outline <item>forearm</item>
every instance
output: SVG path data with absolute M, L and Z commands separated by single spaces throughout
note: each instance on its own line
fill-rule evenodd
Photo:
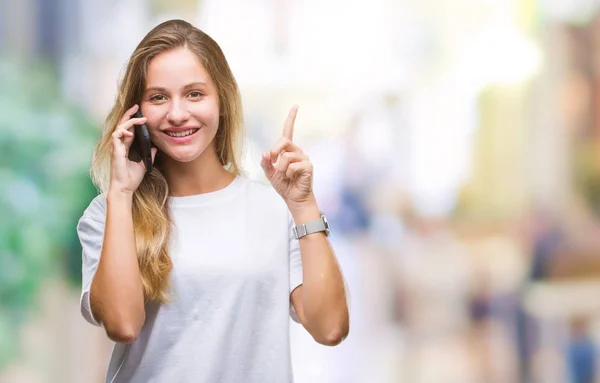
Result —
M 107 213 L 103 245 L 99 265 L 91 287 L 91 303 L 94 314 L 102 321 L 109 336 L 117 341 L 127 342 L 137 337 L 145 319 L 144 299 L 143 290 L 136 252 L 132 212 L 132 196 L 118 192 L 110 192 L 107 196 Z
M 332 247 L 324 233 L 315 233 L 302 237 L 299 241 L 302 260 L 303 278 L 302 297 L 303 307 L 307 330 L 314 336 L 319 338 L 328 337 L 333 333 L 341 333 L 343 338 L 347 334 L 349 325 L 349 318 L 344 280 L 339 265 Z M 304 206 L 291 210 L 294 220 L 298 224 L 305 223 L 320 217 L 320 212 L 315 202 Z

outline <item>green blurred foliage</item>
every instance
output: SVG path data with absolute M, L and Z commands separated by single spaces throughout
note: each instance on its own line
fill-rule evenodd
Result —
M 574 169 L 573 173 L 576 190 L 581 194 L 588 205 L 596 215 L 600 215 L 600 148 L 598 143 L 592 139 L 578 144 L 578 148 L 574 152 Z
M 62 99 L 57 77 L 49 66 L 39 63 L 30 63 L 0 58 L 0 153 L 0 367 L 17 354 L 18 329 L 34 306 L 40 288 L 45 278 L 68 276 L 73 285 L 78 285 L 81 277 L 81 251 L 75 229 L 79 217 L 96 192 L 88 173 L 94 143 L 99 133 L 97 126 L 80 110 L 66 104 Z
M 201 8 L 202 4 L 202 0 L 172 0 L 168 2 L 160 0 L 150 0 L 148 4 L 150 10 L 153 15 L 160 15 L 166 13 L 171 13 L 175 12 L 177 16 L 187 19 L 184 15 L 188 14 L 191 22 L 196 16 L 197 10 Z

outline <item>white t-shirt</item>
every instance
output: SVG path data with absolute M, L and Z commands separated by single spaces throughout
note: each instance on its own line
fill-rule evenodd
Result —
M 138 339 L 129 345 L 115 343 L 105 382 L 117 383 L 182 382 L 280 383 L 293 381 L 290 356 L 289 315 L 298 322 L 290 302 L 290 293 L 302 283 L 302 266 L 299 245 L 292 232 L 294 222 L 283 200 L 272 188 L 239 176 L 228 187 L 215 192 L 183 197 L 171 197 L 169 201 L 174 225 L 170 245 L 173 268 L 171 272 L 171 302 L 166 304 L 151 302 L 146 305 L 146 319 Z M 91 313 L 89 291 L 100 258 L 106 211 L 105 197 L 99 196 L 92 201 L 80 220 L 77 228 L 83 251 L 81 311 L 86 320 L 95 325 L 100 326 Z

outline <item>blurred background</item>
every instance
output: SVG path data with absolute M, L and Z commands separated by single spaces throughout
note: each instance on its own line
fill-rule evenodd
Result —
M 297 143 L 310 155 L 315 167 L 315 188 L 320 206 L 331 220 L 333 242 L 351 292 L 351 336 L 341 345 L 332 349 L 317 345 L 298 324 L 291 329 L 294 374 L 297 382 L 461 382 L 556 382 L 577 383 L 600 382 L 600 80 L 600 0 L 193 0 L 1 0 L 0 5 L 0 383 L 102 382 L 112 347 L 102 330 L 85 323 L 79 312 L 81 250 L 74 227 L 96 192 L 88 176 L 92 149 L 113 99 L 127 59 L 141 38 L 158 23 L 171 18 L 183 18 L 209 33 L 222 47 L 239 82 L 245 106 L 246 148 L 244 166 L 250 178 L 261 179 L 260 152 L 275 143 L 290 106 L 300 104 L 295 134 Z

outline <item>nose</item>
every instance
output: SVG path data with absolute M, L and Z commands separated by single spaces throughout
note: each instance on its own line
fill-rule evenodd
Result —
M 171 124 L 176 126 L 185 124 L 184 123 L 189 119 L 190 115 L 184 100 L 173 100 L 171 104 L 167 115 L 167 119 Z

